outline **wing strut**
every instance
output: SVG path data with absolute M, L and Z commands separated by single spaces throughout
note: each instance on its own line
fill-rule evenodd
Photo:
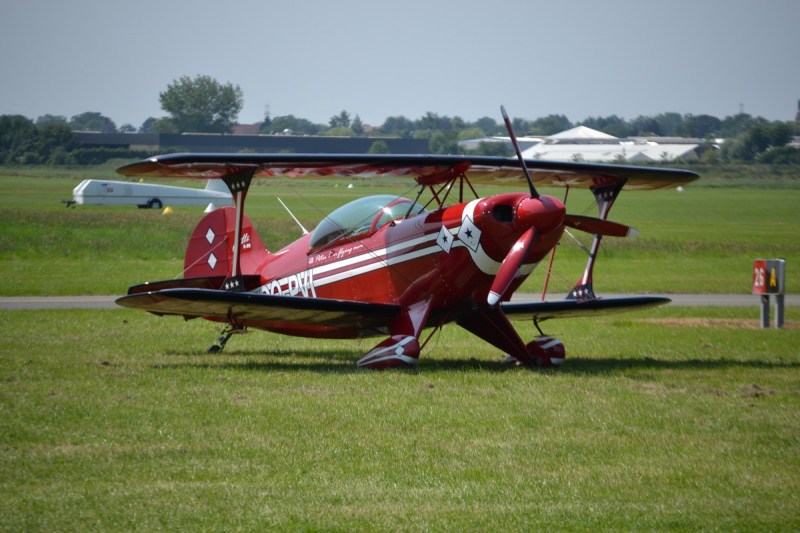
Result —
M 593 270 L 603 235 L 596 232 L 594 236 L 589 253 L 589 258 L 583 274 L 578 282 L 568 295 L 566 299 L 582 301 L 592 300 L 597 298 L 593 290 Z M 607 220 L 608 215 L 612 206 L 622 189 L 627 180 L 623 179 L 616 183 L 594 187 L 590 187 L 593 193 L 598 207 L 601 220 Z
M 222 178 L 233 196 L 235 202 L 236 216 L 233 249 L 233 260 L 230 273 L 228 278 L 222 286 L 228 290 L 240 292 L 245 290 L 240 263 L 240 250 L 242 237 L 241 233 L 244 215 L 244 203 L 254 174 L 258 167 L 252 167 L 236 173 L 226 175 Z

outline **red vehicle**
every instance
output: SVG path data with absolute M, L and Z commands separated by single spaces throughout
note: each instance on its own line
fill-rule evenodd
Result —
M 564 361 L 564 344 L 543 334 L 538 323 L 548 319 L 645 308 L 667 303 L 670 299 L 650 296 L 609 298 L 595 297 L 591 274 L 604 236 L 625 237 L 636 231 L 606 218 L 622 188 L 649 189 L 681 186 L 697 178 L 693 172 L 641 167 L 466 156 L 247 154 L 174 154 L 153 158 L 121 167 L 118 172 L 126 176 L 222 179 L 232 191 L 236 205 L 211 212 L 199 222 L 189 241 L 183 278 L 134 286 L 117 304 L 158 314 L 203 318 L 227 325 L 211 351 L 221 351 L 232 334 L 250 327 L 288 335 L 322 338 L 383 338 L 357 362 L 360 367 L 382 368 L 415 364 L 427 339 L 422 339 L 423 330 L 454 322 L 525 365 L 550 366 Z M 407 177 L 418 184 L 419 194 L 413 199 L 384 195 L 363 197 L 339 208 L 320 222 L 316 229 L 278 251 L 268 252 L 243 210 L 251 179 L 317 179 L 330 176 L 360 177 L 370 179 Z M 511 303 L 510 297 L 539 263 L 550 257 L 567 226 L 594 234 L 585 271 L 566 300 Z M 563 200 L 538 193 L 534 185 L 591 188 L 599 208 L 599 218 L 567 214 Z M 512 326 L 513 319 L 533 320 L 542 336 L 526 343 Z M 481 185 L 526 186 L 530 190 L 480 197 L 474 188 Z

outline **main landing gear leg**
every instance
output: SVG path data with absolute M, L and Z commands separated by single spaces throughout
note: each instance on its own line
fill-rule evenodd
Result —
M 230 324 L 222 331 L 217 340 L 216 344 L 210 346 L 207 351 L 208 353 L 213 354 L 221 352 L 232 335 L 244 333 L 246 332 L 246 328 L 237 324 Z

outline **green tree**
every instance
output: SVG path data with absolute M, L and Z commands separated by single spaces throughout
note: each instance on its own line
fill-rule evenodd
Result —
M 339 115 L 332 116 L 329 122 L 330 129 L 343 127 L 344 128 L 349 128 L 351 123 L 350 115 L 347 111 L 343 110 Z
M 459 132 L 457 138 L 460 140 L 473 139 L 477 139 L 481 138 L 486 137 L 486 133 L 481 129 L 473 126 L 469 128 L 463 129 Z
M 666 113 L 662 113 L 654 117 L 655 122 L 658 124 L 659 135 L 666 136 L 678 136 L 678 130 L 683 121 L 683 117 L 681 114 L 674 112 L 668 112 Z
M 498 141 L 493 141 L 489 142 L 483 141 L 479 143 L 478 148 L 470 152 L 476 155 L 506 157 L 511 156 L 513 152 L 510 143 Z
M 67 124 L 67 120 L 65 116 L 58 115 L 44 114 L 46 115 L 39 116 L 36 120 L 36 126 L 43 126 L 47 124 L 56 123 L 60 123 Z
M 622 138 L 631 136 L 631 128 L 624 120 L 616 115 L 612 115 L 607 117 L 590 117 L 581 123 L 587 127 L 601 131 L 610 135 Z
M 37 128 L 31 120 L 21 115 L 2 115 L 0 118 L 0 162 L 7 163 L 21 163 L 25 162 L 26 154 L 36 153 L 37 149 L 38 133 Z
M 684 120 L 681 126 L 677 129 L 680 135 L 685 137 L 704 138 L 719 135 L 723 122 L 719 119 L 710 115 L 703 114 L 701 115 L 687 115 Z
M 45 162 L 52 163 L 65 163 L 65 154 L 78 148 L 79 143 L 77 138 L 69 126 L 65 123 L 52 122 L 42 126 L 38 126 L 37 151 Z M 61 154 L 56 159 L 52 158 L 55 153 Z
M 415 123 L 404 116 L 395 116 L 397 117 L 389 116 L 380 128 L 381 133 L 388 135 L 394 135 L 405 138 L 411 137 L 416 129 Z
M 759 117 L 757 118 L 745 113 L 739 113 L 739 114 L 727 117 L 723 119 L 721 125 L 720 136 L 726 138 L 732 138 L 737 136 L 737 135 L 745 133 L 756 125 L 759 124 L 766 124 L 766 120 Z
M 363 123 L 358 115 L 356 115 L 353 120 L 350 127 L 358 136 L 364 134 L 364 128 Z
M 158 119 L 154 117 L 148 117 L 141 125 L 138 130 L 139 133 L 156 133 L 155 125 Z
M 769 127 L 769 146 L 775 148 L 782 147 L 791 142 L 794 135 L 794 131 L 795 129 L 794 124 L 787 122 L 774 122 Z
M 572 125 L 565 115 L 558 115 L 553 114 L 536 119 L 531 125 L 530 132 L 535 135 L 551 135 L 572 128 Z
M 777 122 L 770 124 L 758 123 L 745 132 L 740 134 L 733 139 L 727 141 L 722 145 L 721 154 L 722 159 L 728 161 L 735 161 L 752 162 L 772 149 L 784 147 L 792 138 L 794 128 L 788 123 Z M 789 152 L 777 151 L 774 157 L 783 158 Z M 766 160 L 770 157 L 765 155 Z
M 657 120 L 653 117 L 639 116 L 630 123 L 630 128 L 633 135 L 642 136 L 660 136 L 664 135 L 661 130 L 661 126 Z
M 262 125 L 260 132 L 270 134 L 287 134 L 310 135 L 316 135 L 325 127 L 311 122 L 309 120 L 296 117 L 292 115 L 273 117 L 269 122 L 265 121 Z
M 757 157 L 757 162 L 765 164 L 783 164 L 800 165 L 800 148 L 797 148 L 789 146 L 780 146 L 776 147 L 772 147 Z
M 73 131 L 91 131 L 105 133 L 117 133 L 116 124 L 109 118 L 98 112 L 85 112 L 71 117 L 69 124 Z
M 181 132 L 176 122 L 172 118 L 168 117 L 162 117 L 155 120 L 152 124 L 152 128 L 153 132 L 157 133 L 166 134 L 177 134 Z
M 355 136 L 355 132 L 351 128 L 342 126 L 338 126 L 336 127 L 330 128 L 324 131 L 323 134 L 324 136 L 339 137 L 350 137 Z
M 495 135 L 503 133 L 504 129 L 500 126 L 496 120 L 490 117 L 481 117 L 472 125 L 479 128 L 487 135 Z
M 463 153 L 457 142 L 456 133 L 452 131 L 430 130 L 417 132 L 414 138 L 427 138 L 429 142 L 429 148 L 432 154 L 453 155 Z
M 390 150 L 386 142 L 382 140 L 377 141 L 373 142 L 368 151 L 368 153 L 373 154 L 389 154 Z
M 523 119 L 519 117 L 514 117 L 511 122 L 512 122 L 512 126 L 516 135 L 521 136 L 531 133 L 532 129 L 532 124 L 530 121 Z M 504 134 L 508 134 L 507 133 L 504 128 Z
M 243 94 L 238 85 L 222 84 L 208 75 L 199 75 L 194 78 L 184 76 L 168 85 L 167 89 L 159 95 L 162 109 L 168 113 L 171 121 L 179 132 L 217 133 L 229 133 L 243 107 Z
M 443 117 L 431 112 L 427 112 L 426 115 L 421 118 L 417 121 L 417 126 L 419 130 L 423 130 L 447 132 L 453 130 L 453 124 L 451 119 L 447 117 Z

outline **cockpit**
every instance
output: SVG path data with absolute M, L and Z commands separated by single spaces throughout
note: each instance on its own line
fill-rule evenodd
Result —
M 343 238 L 358 236 L 364 236 L 373 233 L 390 222 L 409 216 L 413 216 L 424 212 L 425 208 L 409 199 L 392 195 L 374 195 L 355 200 L 337 209 L 320 222 L 312 234 L 310 241 L 310 248 L 322 246 Z

